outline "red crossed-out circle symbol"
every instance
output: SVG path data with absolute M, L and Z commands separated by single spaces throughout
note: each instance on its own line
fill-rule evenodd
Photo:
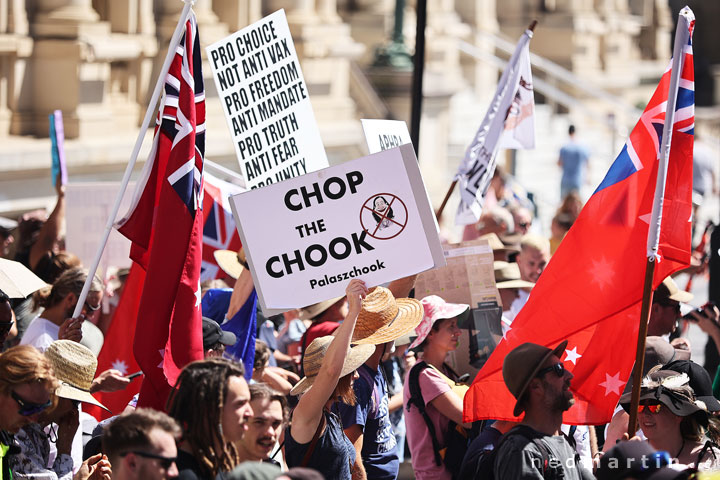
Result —
M 364 202 L 360 212 L 360 220 L 363 230 L 372 237 L 379 240 L 389 240 L 399 235 L 404 229 L 407 224 L 408 218 L 408 211 L 406 205 L 400 198 L 393 194 L 387 193 L 379 193 L 372 196 Z

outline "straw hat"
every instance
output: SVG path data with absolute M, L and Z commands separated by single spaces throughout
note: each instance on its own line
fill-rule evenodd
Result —
M 518 264 L 517 263 L 499 262 L 494 262 L 494 272 L 497 289 L 522 288 L 530 288 L 534 287 L 535 283 L 522 280 Z
M 218 250 L 214 251 L 214 257 L 219 267 L 229 276 L 237 280 L 245 268 L 247 268 L 247 262 L 244 250 L 241 248 L 238 252 L 231 250 Z
M 392 293 L 387 288 L 378 287 L 365 297 L 362 303 L 362 308 L 358 316 L 351 343 L 360 344 L 382 344 L 396 339 L 414 330 L 423 318 L 424 311 L 420 301 L 410 298 L 395 299 Z
M 83 402 L 98 406 L 108 411 L 111 411 L 99 402 L 90 394 L 90 390 L 97 366 L 97 359 L 88 348 L 76 342 L 68 340 L 56 340 L 48 347 L 44 354 L 49 361 L 60 384 L 55 393 L 59 397 Z
M 512 246 L 506 246 L 500 239 L 497 234 L 493 233 L 488 233 L 479 237 L 478 239 L 483 240 L 487 240 L 491 249 L 494 251 L 503 251 L 508 253 L 519 252 L 519 248 Z
M 299 312 L 299 318 L 302 320 L 311 320 L 318 316 L 327 310 L 336 303 L 344 298 L 346 298 L 342 296 L 320 302 L 300 309 Z
M 654 292 L 654 301 L 660 301 L 673 300 L 682 303 L 688 303 L 694 298 L 693 294 L 680 289 L 673 280 L 671 276 L 667 276 Z
M 333 336 L 323 336 L 313 340 L 307 348 L 303 360 L 303 369 L 306 375 L 294 386 L 290 392 L 291 395 L 299 395 L 311 387 L 315 380 L 330 344 L 334 338 Z M 342 370 L 340 374 L 340 378 L 358 369 L 375 351 L 375 345 L 359 345 L 351 348 L 345 358 Z

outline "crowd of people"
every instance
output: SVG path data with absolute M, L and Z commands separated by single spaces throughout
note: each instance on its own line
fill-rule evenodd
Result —
M 58 185 L 57 206 L 46 219 L 38 212 L 0 221 L 1 256 L 17 260 L 48 284 L 26 298 L 10 298 L 0 290 L 0 446 L 0 479 L 137 479 L 160 478 L 203 479 L 396 479 L 408 462 L 417 479 L 518 478 L 572 479 L 689 478 L 697 472 L 720 469 L 719 375 L 692 361 L 692 348 L 679 329 L 680 307 L 693 299 L 669 277 L 656 289 L 651 310 L 636 435 L 627 436 L 631 386 L 627 386 L 609 425 L 577 427 L 563 425 L 563 413 L 573 405 L 573 376 L 561 360 L 567 341 L 551 347 L 524 342 L 504 358 L 502 378 L 516 400 L 513 414 L 523 420 L 463 423 L 463 397 L 468 388 L 468 376 L 449 360 L 472 319 L 471 305 L 452 303 L 437 295 L 414 299 L 414 276 L 373 288 L 357 278 L 348 283 L 344 296 L 266 319 L 258 310 L 255 331 L 226 328 L 242 311 L 254 288 L 243 252 L 219 252 L 216 257 L 227 278 L 202 285 L 204 359 L 185 365 L 167 400 L 165 411 L 137 408 L 137 396 L 121 411 L 87 429 L 85 406 L 105 407 L 93 394 L 125 390 L 132 380 L 118 370 L 97 371 L 99 346 L 89 327 L 106 334 L 114 305 L 106 296 L 120 296 L 126 272 L 118 272 L 110 283 L 94 277 L 79 316 L 72 318 L 88 275 L 77 256 L 64 250 L 60 233 L 65 211 L 63 186 Z M 495 279 L 502 313 L 496 320 L 499 331 L 506 332 L 530 296 L 551 257 L 583 207 L 578 191 L 588 160 L 587 151 L 571 142 L 561 153 L 563 200 L 546 235 L 537 223 L 536 207 L 500 168 L 495 172 L 482 218 L 464 229 L 463 240 L 485 239 L 493 250 Z M 720 310 L 710 304 L 688 315 L 715 343 L 720 342 Z M 254 358 L 248 363 L 230 354 L 232 348 L 253 342 Z

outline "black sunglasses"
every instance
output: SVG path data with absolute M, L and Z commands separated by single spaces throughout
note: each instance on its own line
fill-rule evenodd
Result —
M 177 462 L 177 457 L 167 457 L 147 452 L 137 451 L 131 451 L 125 453 L 120 456 L 123 457 L 130 453 L 146 458 L 154 459 L 159 460 L 160 465 L 167 471 L 173 464 Z
M 565 369 L 563 363 L 560 362 L 540 370 L 539 370 L 536 376 L 538 377 L 542 377 L 546 374 L 550 372 L 554 372 L 558 377 L 563 377 L 565 373 Z
M 19 406 L 18 414 L 22 416 L 30 416 L 35 415 L 40 413 L 52 405 L 52 401 L 50 400 L 42 404 L 30 402 L 24 399 L 15 392 L 11 391 L 11 396 Z

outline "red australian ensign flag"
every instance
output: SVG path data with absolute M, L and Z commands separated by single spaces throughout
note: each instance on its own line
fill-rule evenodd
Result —
M 636 350 L 646 262 L 649 225 L 656 187 L 658 156 L 668 100 L 671 70 L 668 69 L 621 152 L 575 222 L 533 289 L 528 300 L 464 397 L 464 421 L 487 419 L 519 420 L 512 413 L 515 400 L 505 386 L 502 374 L 502 362 L 509 351 L 525 342 L 531 342 L 555 348 L 565 338 L 569 342 L 560 359 L 574 375 L 571 386 L 577 402 L 564 416 L 564 422 L 571 424 L 601 424 L 609 422 L 632 369 Z M 659 256 L 653 279 L 653 288 L 657 287 L 666 276 L 688 265 L 690 260 L 691 196 L 694 111 L 694 76 L 691 37 L 694 21 L 688 25 L 674 120 L 660 235 Z
M 203 358 L 202 342 L 200 277 L 202 256 L 202 221 L 203 163 L 205 136 L 205 100 L 200 43 L 194 13 L 190 11 L 184 32 L 165 80 L 165 88 L 158 115 L 153 146 L 150 157 L 144 167 L 130 211 L 118 224 L 118 230 L 132 241 L 131 258 L 145 269 L 146 276 L 139 307 L 134 343 L 134 355 L 144 374 L 138 405 L 163 410 L 170 388 L 176 381 L 181 369 L 189 362 Z

